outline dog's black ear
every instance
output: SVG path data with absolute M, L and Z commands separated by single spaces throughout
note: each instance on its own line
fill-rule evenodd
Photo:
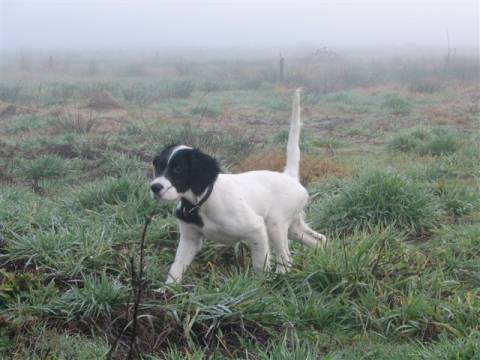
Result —
M 214 183 L 220 171 L 218 163 L 215 159 L 204 153 L 196 149 L 195 149 L 190 152 L 190 179 L 191 189 L 194 194 L 198 196 L 201 195 L 210 184 Z

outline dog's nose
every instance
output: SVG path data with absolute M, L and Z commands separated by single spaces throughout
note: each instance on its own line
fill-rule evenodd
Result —
M 151 185 L 151 191 L 156 194 L 160 193 L 163 188 L 163 186 L 161 184 L 155 183 Z

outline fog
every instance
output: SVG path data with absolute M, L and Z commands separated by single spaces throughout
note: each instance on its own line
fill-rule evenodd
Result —
M 476 0 L 430 1 L 423 0 L 411 1 L 390 0 L 376 1 L 351 0 L 347 1 L 201 1 L 84 1 L 0 0 L 0 49 L 6 52 L 48 50 L 143 49 L 174 48 L 271 48 L 311 46 L 315 47 L 326 46 L 330 48 L 426 47 L 447 48 L 447 32 L 453 49 L 478 51 L 479 35 L 479 6 Z

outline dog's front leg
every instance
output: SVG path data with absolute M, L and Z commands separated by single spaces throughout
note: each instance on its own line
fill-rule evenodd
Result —
M 252 262 L 253 268 L 257 271 L 269 270 L 270 266 L 270 250 L 268 240 L 267 232 L 264 226 L 257 230 L 250 239 L 249 243 L 251 250 L 252 258 Z
M 171 267 L 165 284 L 180 283 L 186 269 L 191 263 L 196 255 L 202 248 L 204 240 L 203 236 L 189 225 L 180 226 L 180 239 L 174 262 Z

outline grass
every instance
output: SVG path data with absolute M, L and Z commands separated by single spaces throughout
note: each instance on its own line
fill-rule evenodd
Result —
M 454 131 L 441 128 L 436 128 L 430 129 L 419 128 L 394 136 L 387 145 L 387 148 L 392 151 L 415 152 L 421 155 L 432 155 L 436 156 L 441 155 L 446 155 L 454 153 L 459 150 L 462 144 L 462 141 L 459 135 Z
M 479 139 L 471 106 L 478 77 L 475 61 L 453 59 L 447 68 L 442 60 L 366 60 L 345 58 L 332 60 L 287 60 L 285 83 L 278 83 L 275 62 L 263 60 L 234 61 L 216 60 L 139 62 L 139 58 L 112 62 L 100 58 L 94 61 L 77 60 L 66 73 L 54 69 L 44 75 L 34 61 L 27 72 L 11 64 L 0 89 L 0 353 L 3 358 L 46 359 L 103 359 L 117 336 L 130 321 L 132 280 L 131 256 L 137 252 L 145 214 L 156 213 L 145 240 L 145 279 L 138 326 L 138 346 L 145 359 L 475 359 L 480 357 L 480 254 Z M 313 197 L 305 212 L 312 227 L 328 234 L 329 241 L 325 249 L 311 250 L 292 243 L 293 266 L 289 274 L 255 274 L 250 268 L 250 252 L 243 243 L 232 247 L 208 243 L 187 271 L 183 285 L 171 287 L 164 295 L 152 291 L 164 285 L 165 275 L 175 255 L 178 233 L 172 204 L 152 202 L 148 190 L 152 155 L 169 143 L 187 143 L 216 156 L 225 170 L 282 169 L 290 114 L 291 86 L 306 85 L 304 97 L 301 176 Z M 128 349 L 129 328 L 119 341 L 116 356 L 123 359 Z M 100 109 L 92 107 L 97 93 L 109 104 Z M 442 111 L 424 116 L 424 109 L 440 107 Z M 439 120 L 467 117 L 472 121 L 455 122 Z
M 452 180 L 451 181 L 439 180 L 435 186 L 434 190 L 439 197 L 442 206 L 446 212 L 454 218 L 458 218 L 470 214 L 475 211 L 480 207 L 480 197 L 478 188 L 474 187 L 468 186 L 457 180 L 456 181 Z
M 390 94 L 385 96 L 382 104 L 382 108 L 388 112 L 394 115 L 408 115 L 412 110 L 412 105 L 408 101 L 396 94 Z
M 51 118 L 47 117 L 40 117 L 36 115 L 21 115 L 16 117 L 15 117 L 13 121 L 7 126 L 7 132 L 12 133 L 17 133 L 26 131 L 32 129 L 37 129 L 46 127 L 52 124 L 55 120 Z
M 78 319 L 87 319 L 94 322 L 100 320 L 111 319 L 112 315 L 122 307 L 128 296 L 127 289 L 116 279 L 109 278 L 104 273 L 100 276 L 85 276 L 80 283 L 81 287 L 77 285 L 73 286 L 63 294 L 59 301 L 59 307 L 61 307 L 61 311 L 66 312 L 67 321 Z
M 313 211 L 312 220 L 319 228 L 335 232 L 348 233 L 356 229 L 367 229 L 373 226 L 379 226 L 386 227 L 393 226 L 402 232 L 421 234 L 430 230 L 437 222 L 437 206 L 432 195 L 421 184 L 410 181 L 392 173 L 375 171 L 355 178 L 350 182 L 345 184 L 338 190 L 338 194 L 333 195 L 329 198 L 324 199 L 315 206 Z
M 13 169 L 13 173 L 18 177 L 22 176 L 29 181 L 34 191 L 38 192 L 41 191 L 41 182 L 48 179 L 54 179 L 58 178 L 66 172 L 66 165 L 64 160 L 57 156 L 44 156 L 39 158 L 31 160 L 23 160 L 19 162 L 17 166 Z

